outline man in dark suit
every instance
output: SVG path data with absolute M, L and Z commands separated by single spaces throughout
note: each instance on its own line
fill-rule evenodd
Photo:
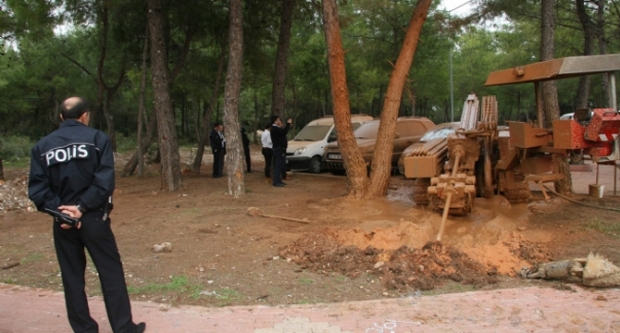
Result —
M 273 187 L 282 187 L 286 185 L 281 179 L 282 175 L 286 170 L 286 155 L 285 157 L 288 141 L 287 134 L 292 124 L 292 119 L 288 118 L 286 125 L 282 128 L 283 124 L 279 116 L 273 115 L 271 119 L 272 124 L 270 134 L 273 146 L 274 169 L 273 180 Z
M 212 150 L 213 156 L 213 178 L 218 178 L 223 176 L 223 171 L 224 157 L 226 153 L 226 141 L 222 133 L 223 127 L 221 123 L 217 122 L 213 125 L 213 130 L 211 131 L 209 136 L 210 140 L 210 145 Z
M 247 135 L 247 133 L 246 129 L 242 127 L 241 130 L 241 134 L 246 165 L 247 167 L 247 173 L 252 173 L 251 167 L 250 146 L 249 148 L 250 142 L 250 141 Z

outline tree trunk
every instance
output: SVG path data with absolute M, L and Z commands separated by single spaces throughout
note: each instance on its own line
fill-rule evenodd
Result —
M 585 5 L 585 0 L 576 0 L 576 7 L 578 16 L 584 32 L 584 55 L 592 55 L 594 50 L 594 39 L 595 27 L 588 14 Z M 581 76 L 579 80 L 579 85 L 577 98 L 575 108 L 581 108 L 588 107 L 588 103 L 591 81 L 590 76 Z
M 219 59 L 217 71 L 210 101 L 203 116 L 203 120 L 200 129 L 200 137 L 194 162 L 192 165 L 192 171 L 197 174 L 199 174 L 204 152 L 204 149 L 207 142 L 209 131 L 209 126 L 211 121 L 211 117 L 219 95 L 220 80 L 222 75 L 225 58 L 225 46 L 222 44 L 222 51 Z
M 4 180 L 3 167 L 2 159 L 0 156 L 0 181 L 4 181 L 5 179 Z
M 404 43 L 391 76 L 382 113 L 381 113 L 379 130 L 372 162 L 370 184 L 367 195 L 371 197 L 378 196 L 383 196 L 387 193 L 387 189 L 391 170 L 391 165 L 395 128 L 402 97 L 403 90 L 415 53 L 423 25 L 426 19 L 432 0 L 419 0 L 410 21 L 405 38 Z
M 348 89 L 346 80 L 345 57 L 340 33 L 339 22 L 336 0 L 323 0 L 323 16 L 324 26 L 328 55 L 328 60 L 335 126 L 338 134 L 338 142 L 341 148 L 342 157 L 347 170 L 348 186 L 347 192 L 349 196 L 359 199 L 365 195 L 368 180 L 366 168 L 366 164 L 356 143 L 353 133 L 350 110 Z
M 283 0 L 278 44 L 276 56 L 275 72 L 274 73 L 272 93 L 272 114 L 284 118 L 285 98 L 285 84 L 287 65 L 288 51 L 290 44 L 293 11 L 295 4 L 295 0 Z
M 263 125 L 265 124 L 259 124 L 260 118 L 259 114 L 259 109 L 258 96 L 257 89 L 254 89 L 254 128 L 252 132 L 256 134 L 256 130 L 260 128 L 262 131 L 263 129 Z M 254 134 L 253 138 L 253 142 L 255 145 L 260 143 L 259 142 L 259 136 L 255 134 Z
M 541 61 L 550 60 L 554 58 L 554 33 L 555 29 L 554 4 L 554 0 L 542 0 L 541 5 Z M 544 124 L 545 128 L 552 128 L 555 120 L 559 119 L 560 113 L 557 91 L 557 86 L 555 81 L 546 81 L 542 83 L 542 96 L 544 115 Z M 553 154 L 553 160 L 557 169 L 556 171 L 565 175 L 565 179 L 558 181 L 554 183 L 556 192 L 567 195 L 572 192 L 572 182 L 569 165 L 568 161 L 564 155 L 557 154 Z
M 157 125 L 157 121 L 154 115 L 150 120 L 147 126 L 147 131 L 146 136 L 139 142 L 141 143 L 139 148 L 142 152 L 143 157 L 144 156 L 153 142 L 154 138 L 155 129 Z M 132 156 L 125 165 L 121 174 L 121 177 L 127 177 L 132 175 L 139 163 L 138 158 L 138 148 Z
M 138 172 L 138 176 L 141 177 L 144 175 L 144 151 L 142 148 L 143 135 L 142 131 L 144 126 L 143 120 L 147 119 L 146 118 L 145 101 L 146 96 L 145 95 L 146 88 L 147 70 L 148 44 L 149 36 L 148 23 L 145 29 L 145 36 L 143 48 L 142 59 L 142 66 L 141 70 L 142 72 L 139 98 L 138 115 L 137 143 L 137 148 Z
M 597 28 L 597 32 L 599 49 L 599 54 L 602 55 L 607 54 L 607 46 L 608 42 L 605 33 L 605 12 L 606 0 L 599 0 L 598 3 Z M 603 73 L 602 76 L 601 88 L 603 96 L 607 101 L 607 107 L 616 108 L 612 104 L 613 97 L 611 93 L 609 74 L 607 73 Z
M 182 187 L 178 141 L 174 124 L 174 120 L 170 95 L 167 62 L 167 52 L 164 37 L 162 23 L 162 17 L 161 0 L 148 0 L 148 20 L 150 32 L 151 44 L 151 58 L 152 80 L 154 99 L 154 113 L 157 118 L 159 148 L 161 155 L 161 190 L 174 191 Z
M 109 136 L 113 151 L 116 152 L 117 148 L 115 130 L 114 121 L 113 116 L 110 110 L 111 103 L 114 92 L 106 89 L 105 97 L 103 104 L 103 115 L 106 122 L 107 132 L 108 136 Z
M 231 0 L 230 3 L 229 60 L 226 78 L 224 98 L 224 124 L 227 143 L 226 156 L 226 169 L 228 176 L 228 193 L 236 199 L 245 194 L 244 174 L 245 166 L 244 153 L 241 138 L 241 130 L 239 122 L 238 110 L 242 76 L 243 62 L 243 23 L 242 0 Z

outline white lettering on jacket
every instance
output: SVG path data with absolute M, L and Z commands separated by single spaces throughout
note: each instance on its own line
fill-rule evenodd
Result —
M 52 149 L 44 154 L 46 159 L 47 167 L 54 164 L 67 162 L 73 159 L 85 159 L 89 157 L 89 152 L 86 144 L 73 144 L 71 145 Z

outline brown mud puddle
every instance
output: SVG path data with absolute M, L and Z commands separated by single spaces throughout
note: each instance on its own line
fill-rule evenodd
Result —
M 356 212 L 349 219 L 358 219 L 355 227 L 329 227 L 321 231 L 307 234 L 296 241 L 280 249 L 280 255 L 304 268 L 321 273 L 336 272 L 353 277 L 366 273 L 373 273 L 389 289 L 409 287 L 424 290 L 433 289 L 444 281 L 450 280 L 465 284 L 481 285 L 495 283 L 498 275 L 514 276 L 524 267 L 551 260 L 547 250 L 541 245 L 528 240 L 522 235 L 531 213 L 526 204 L 511 206 L 502 196 L 490 200 L 477 199 L 474 211 L 466 217 L 449 217 L 442 243 L 435 241 L 441 218 L 439 213 L 422 208 L 409 208 L 398 212 L 393 203 L 359 202 L 345 200 L 336 204 L 335 211 L 344 206 L 359 205 L 356 209 L 346 208 L 350 212 Z M 546 238 L 543 234 L 535 238 Z

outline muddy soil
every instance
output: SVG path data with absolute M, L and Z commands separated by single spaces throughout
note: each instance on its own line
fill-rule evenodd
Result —
M 156 165 L 151 166 L 148 175 L 142 178 L 118 178 L 112 222 L 124 264 L 127 284 L 132 298 L 168 304 L 233 305 L 256 304 L 295 304 L 360 300 L 405 296 L 421 293 L 437 293 L 538 284 L 562 285 L 556 282 L 524 280 L 517 277 L 518 270 L 542 262 L 586 256 L 590 252 L 600 253 L 616 263 L 620 262 L 620 229 L 617 225 L 620 213 L 582 206 L 556 198 L 547 204 L 538 191 L 528 204 L 511 205 L 503 198 L 477 199 L 473 213 L 466 217 L 451 217 L 448 221 L 442 244 L 434 242 L 441 214 L 411 204 L 411 192 L 399 176 L 394 176 L 388 199 L 368 201 L 346 199 L 346 178 L 323 174 L 292 173 L 285 188 L 273 188 L 261 172 L 262 156 L 254 153 L 254 172 L 246 175 L 247 196 L 236 200 L 227 195 L 227 178 L 210 178 L 210 158 L 206 155 L 201 175 L 184 175 L 184 189 L 174 193 L 160 192 Z M 51 221 L 45 214 L 29 211 L 18 198 L 20 189 L 12 189 L 12 208 L 0 212 L 0 282 L 62 290 L 59 268 L 56 261 L 51 232 Z M 599 200 L 576 194 L 574 200 L 596 205 L 619 207 L 620 199 L 611 195 Z M 86 273 L 88 294 L 100 295 L 96 268 L 89 262 Z M 308 220 L 308 223 L 247 215 L 247 207 L 257 207 L 269 214 Z M 6 184 L 22 184 L 27 170 L 5 169 Z M 171 242 L 171 252 L 154 252 L 153 245 Z M 119 156 L 116 167 L 121 168 L 125 156 Z M 191 163 L 191 154 L 184 154 L 184 162 Z

